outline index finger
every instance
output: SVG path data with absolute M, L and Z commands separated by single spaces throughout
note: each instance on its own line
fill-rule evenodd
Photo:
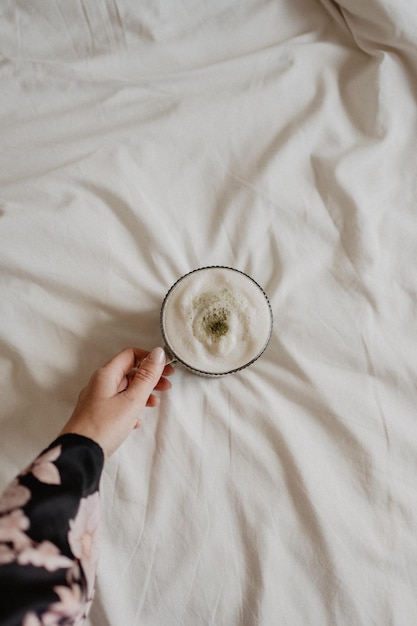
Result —
M 149 354 L 149 351 L 137 348 L 126 348 L 111 358 L 103 367 L 104 368 L 113 371 L 117 375 L 120 380 L 126 375 L 140 362 Z

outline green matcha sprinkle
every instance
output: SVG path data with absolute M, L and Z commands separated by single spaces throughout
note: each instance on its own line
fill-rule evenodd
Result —
M 207 340 L 216 343 L 220 341 L 222 337 L 226 336 L 230 329 L 230 315 L 236 304 L 233 296 L 228 289 L 224 288 L 218 292 L 204 292 L 199 297 L 195 298 L 192 304 L 191 316 L 193 320 L 193 333 L 201 342 L 205 344 Z
M 207 335 L 211 335 L 215 338 L 219 338 L 227 334 L 229 327 L 227 322 L 229 315 L 228 311 L 224 309 L 218 310 L 216 309 L 208 315 L 203 317 L 203 326 L 204 330 Z

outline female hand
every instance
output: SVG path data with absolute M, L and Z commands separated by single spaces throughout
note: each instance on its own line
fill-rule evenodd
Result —
M 86 436 L 95 441 L 101 446 L 107 459 L 122 443 L 132 430 L 140 426 L 139 415 L 145 406 L 154 407 L 159 404 L 159 398 L 151 393 L 155 390 L 164 392 L 171 387 L 171 383 L 165 378 L 173 373 L 173 368 L 169 365 L 165 365 L 165 351 L 161 348 L 155 348 L 150 352 L 135 348 L 127 348 L 119 353 L 93 374 L 88 384 L 81 392 L 72 415 L 60 434 L 75 433 Z

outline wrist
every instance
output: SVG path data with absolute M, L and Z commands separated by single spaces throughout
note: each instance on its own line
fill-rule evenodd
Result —
M 109 456 L 101 440 L 100 436 L 98 436 L 94 428 L 87 426 L 81 426 L 72 425 L 69 421 L 63 428 L 59 433 L 57 438 L 63 437 L 67 435 L 72 435 L 80 437 L 87 439 L 92 442 L 100 448 L 104 456 L 104 460 L 107 460 L 108 456 Z

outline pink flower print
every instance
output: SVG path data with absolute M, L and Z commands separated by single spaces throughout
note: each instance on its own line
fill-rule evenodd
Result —
M 23 532 L 29 528 L 30 524 L 29 520 L 21 509 L 16 509 L 9 514 L 0 518 L 0 542 L 8 542 L 12 543 L 15 549 L 20 550 L 31 544 L 29 537 Z
M 93 591 L 99 555 L 100 506 L 99 505 L 99 495 L 96 491 L 95 493 L 85 498 L 81 499 L 79 508 L 76 518 L 70 521 L 70 530 L 68 535 L 68 539 L 71 550 L 76 558 L 80 559 L 81 564 L 87 582 L 88 596 L 90 597 Z
M 28 469 L 26 473 L 31 473 L 41 482 L 49 484 L 61 485 L 61 479 L 58 469 L 53 462 L 58 459 L 61 453 L 62 446 L 60 445 L 49 450 L 37 458 L 34 462 Z
M 78 617 L 73 626 L 84 626 L 85 624 L 85 619 L 89 614 L 90 610 L 93 600 L 91 599 L 86 602 L 84 606 L 83 611 Z
M 16 552 L 6 545 L 0 545 L 0 565 L 2 565 L 10 563 L 15 561 L 16 559 Z
M 17 560 L 20 565 L 24 565 L 31 564 L 36 567 L 42 567 L 51 572 L 58 569 L 71 567 L 73 565 L 73 561 L 60 553 L 57 547 L 49 541 L 44 541 L 39 544 L 34 544 L 28 547 L 19 553 Z
M 71 587 L 61 586 L 54 587 L 54 592 L 59 596 L 59 601 L 50 605 L 48 611 L 42 615 L 42 626 L 54 626 L 57 624 L 61 623 L 62 618 L 71 619 L 73 620 L 84 616 L 84 598 L 81 588 L 77 583 Z
M 42 626 L 42 623 L 36 615 L 35 613 L 31 612 L 31 613 L 27 614 L 24 619 L 22 625 L 23 626 Z
M 5 512 L 10 511 L 16 508 L 24 506 L 29 500 L 31 496 L 31 493 L 29 489 L 22 485 L 21 486 L 16 478 L 5 490 L 2 494 L 0 500 L 0 514 Z

